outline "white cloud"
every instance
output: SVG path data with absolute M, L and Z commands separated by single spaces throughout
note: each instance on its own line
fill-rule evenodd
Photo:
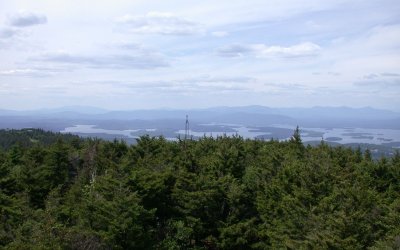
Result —
M 37 71 L 32 69 L 13 69 L 11 70 L 4 70 L 0 71 L 0 76 L 13 76 L 18 75 L 16 76 L 25 75 L 31 76 L 33 72 L 34 73 L 38 72 Z
M 128 42 L 125 41 L 121 42 L 113 43 L 113 47 L 125 50 L 143 50 L 144 48 L 145 47 L 141 44 L 133 42 Z
M 391 91 L 394 89 L 392 88 L 399 89 L 400 85 L 400 80 L 399 78 L 391 79 L 378 78 L 376 79 L 369 79 L 358 81 L 357 81 L 352 85 L 359 87 L 371 88 L 375 88 L 379 90 L 380 92 Z
M 254 51 L 256 52 L 259 57 L 277 56 L 288 57 L 293 57 L 312 56 L 317 55 L 321 49 L 319 45 L 309 42 L 304 42 L 306 43 L 302 43 L 295 45 L 287 47 L 279 46 L 267 46 L 264 44 L 257 44 L 252 46 Z
M 202 33 L 203 29 L 200 24 L 178 17 L 170 13 L 158 12 L 150 12 L 145 15 L 139 16 L 126 15 L 118 19 L 117 22 L 124 25 L 127 30 L 134 33 L 154 34 L 167 35 L 192 35 Z
M 355 77 L 358 75 L 364 75 L 365 80 L 366 79 L 375 77 L 369 73 L 374 72 L 376 74 L 379 72 L 399 72 L 400 58 L 399 54 L 400 44 L 400 25 L 376 25 L 360 32 L 357 36 L 348 36 L 344 38 L 334 40 L 331 45 L 327 45 L 323 52 L 325 60 L 328 61 L 333 62 L 331 70 L 342 72 L 346 75 L 352 75 Z
M 264 44 L 256 44 L 244 45 L 236 44 L 223 47 L 218 50 L 218 55 L 225 57 L 238 57 L 247 55 L 251 55 L 262 58 L 265 57 L 294 57 L 315 56 L 320 52 L 321 48 L 320 46 L 314 43 L 306 42 L 295 45 L 287 47 L 281 46 L 268 46 Z
M 30 59 L 38 62 L 58 63 L 70 65 L 83 66 L 89 68 L 97 68 L 120 69 L 152 69 L 161 67 L 165 67 L 169 66 L 165 59 L 159 55 L 155 54 L 147 53 L 143 53 L 140 51 L 137 53 L 132 53 L 129 55 L 123 55 L 119 54 L 115 55 L 77 55 L 64 52 L 49 53 L 36 57 Z
M 53 76 L 61 72 L 69 71 L 69 69 L 65 68 L 65 67 L 61 69 L 53 68 L 46 68 L 36 67 L 38 68 L 32 67 L 34 68 L 18 68 L 14 69 L 2 70 L 0 72 L 0 76 L 4 76 L 29 77 L 44 77 Z
M 215 31 L 210 34 L 216 37 L 221 37 L 219 38 L 224 37 L 225 37 L 229 35 L 229 33 L 225 31 Z
M 394 90 L 399 90 L 400 86 L 400 74 L 389 72 L 384 72 L 386 73 L 381 73 L 379 74 L 375 73 L 371 73 L 363 76 L 360 80 L 354 82 L 352 86 L 367 88 L 374 90 L 378 90 L 380 92 L 391 92 Z
M 10 26 L 19 27 L 24 27 L 36 25 L 43 24 L 47 23 L 47 18 L 45 15 L 30 13 L 32 12 L 21 11 L 17 13 L 8 17 L 8 23 Z
M 194 76 L 194 77 L 171 79 L 167 80 L 145 81 L 103 81 L 91 82 L 91 84 L 99 85 L 103 86 L 108 85 L 116 89 L 126 89 L 126 91 L 132 91 L 136 92 L 158 94 L 162 95 L 174 93 L 175 94 L 193 94 L 198 95 L 202 93 L 211 94 L 217 92 L 253 91 L 256 91 L 254 87 L 257 83 L 257 79 L 243 76 L 232 77 L 224 76 Z
M 396 25 L 378 26 L 373 28 L 369 33 L 369 36 L 367 37 L 367 41 L 365 45 L 371 48 L 380 49 L 399 49 L 400 47 L 400 25 L 398 24 Z
M 203 93 L 195 100 L 186 100 L 193 105 L 229 105 L 234 100 L 243 104 L 288 105 L 288 98 L 268 99 L 268 95 L 271 91 L 290 94 L 292 86 L 283 91 L 277 86 L 261 86 L 262 83 L 299 83 L 318 94 L 324 91 L 318 88 L 339 89 L 341 93 L 331 91 L 329 99 L 304 97 L 300 91 L 291 99 L 295 105 L 349 103 L 349 97 L 342 94 L 352 90 L 376 90 L 371 81 L 387 82 L 393 87 L 400 72 L 400 32 L 399 4 L 394 0 L 349 1 L 345 0 L 321 0 L 300 1 L 294 0 L 214 1 L 208 0 L 197 2 L 181 0 L 161 1 L 157 0 L 117 1 L 80 1 L 79 8 L 71 1 L 64 0 L 50 1 L 1 1 L 0 14 L 5 23 L 0 23 L 0 80 L 11 84 L 7 87 L 10 91 L 18 84 L 39 89 L 46 84 L 68 85 L 67 82 L 108 80 L 121 83 L 133 81 L 151 83 L 140 101 L 134 98 L 115 98 L 114 105 L 129 104 L 142 106 L 177 106 L 177 98 L 155 98 L 151 91 L 168 91 L 169 86 L 185 92 L 207 91 L 217 87 L 232 89 L 242 88 L 255 90 L 259 95 L 250 97 L 245 90 L 233 92 L 238 95 L 222 95 L 210 96 Z M 388 98 L 381 96 L 370 95 L 363 100 L 351 100 L 353 104 L 364 105 L 379 104 L 387 108 L 400 107 L 400 99 L 395 97 Z M 19 100 L 13 97 L 6 101 L 0 97 L 0 105 L 5 107 L 41 105 L 41 98 L 34 97 L 31 102 L 25 101 L 33 94 L 26 92 L 25 96 Z M 110 92 L 125 94 L 127 86 L 116 83 L 97 87 L 106 94 Z M 364 88 L 352 84 L 358 81 L 368 81 L 362 77 L 374 73 L 379 76 L 386 72 L 391 74 L 384 77 L 372 79 Z M 89 100 L 94 88 L 91 84 L 82 91 L 77 91 L 71 87 L 69 95 L 74 96 L 78 92 L 88 96 L 81 100 Z M 233 79 L 228 76 L 250 76 L 263 81 Z M 25 9 L 35 14 L 19 14 L 18 9 Z M 48 19 L 48 25 L 36 25 L 44 22 L 44 16 L 37 13 L 45 14 Z M 69 53 L 45 53 L 62 50 Z M 54 98 L 54 105 L 63 98 Z M 222 56 L 240 59 L 228 60 Z M 155 69 L 150 71 L 137 69 Z M 109 105 L 102 101 L 100 105 Z

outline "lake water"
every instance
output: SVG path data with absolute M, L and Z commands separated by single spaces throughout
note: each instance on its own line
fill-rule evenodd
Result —
M 375 129 L 353 128 L 300 128 L 303 141 L 319 141 L 322 139 L 343 144 L 352 143 L 362 143 L 379 144 L 391 142 L 400 142 L 400 130 L 386 129 Z M 249 127 L 233 124 L 229 124 L 230 128 L 236 132 L 226 132 L 221 129 L 221 131 L 194 131 L 190 130 L 190 135 L 197 137 L 208 136 L 213 136 L 213 137 L 225 135 L 230 136 L 239 135 L 245 138 L 254 138 L 258 136 L 266 139 L 273 138 L 279 138 L 272 132 L 268 132 L 268 128 L 259 128 Z M 101 134 L 116 135 L 130 138 L 138 138 L 140 129 L 118 130 L 103 129 L 95 126 L 97 125 L 76 125 L 72 127 L 68 127 L 59 132 L 66 133 Z M 285 140 L 289 139 L 291 134 L 294 129 L 293 126 L 281 125 L 274 125 L 272 128 L 288 129 L 287 138 L 281 138 L 281 140 Z M 169 136 L 167 139 L 174 140 L 180 135 L 184 135 L 186 131 L 182 130 L 175 131 L 176 137 Z M 143 130 L 148 132 L 157 133 L 157 131 L 163 131 L 156 128 L 150 128 Z M 225 127 L 227 124 L 223 124 Z
M 194 131 L 190 130 L 190 135 L 197 137 L 202 137 L 204 136 L 211 137 L 224 136 L 222 135 L 231 136 L 239 135 L 245 138 L 254 138 L 258 136 L 267 135 L 271 135 L 271 133 L 267 132 L 263 132 L 251 131 L 254 130 L 243 126 L 238 126 L 237 128 L 235 124 L 235 126 L 231 128 L 237 132 L 212 131 L 214 132 L 206 131 Z M 176 132 L 176 133 L 184 135 L 185 134 L 185 130 L 180 130 Z M 226 126 L 226 124 L 223 125 Z
M 107 129 L 97 128 L 96 125 L 76 125 L 72 127 L 68 127 L 61 131 L 59 132 L 64 133 L 70 133 L 74 134 L 74 133 L 95 134 L 101 134 L 120 135 L 125 136 L 129 138 L 138 138 L 134 136 L 133 137 L 133 133 L 139 131 L 139 129 L 131 130 L 111 130 Z
M 330 141 L 329 138 L 333 138 L 335 142 L 346 144 L 349 143 L 362 143 L 379 144 L 391 142 L 400 142 L 400 130 L 386 129 L 375 129 L 353 128 L 335 128 L 331 129 L 317 128 L 305 128 L 302 130 L 309 130 L 323 133 L 323 138 L 328 141 Z M 306 132 L 302 138 L 305 141 L 309 141 L 316 139 L 312 137 L 308 137 Z M 336 140 L 336 138 L 340 138 L 340 140 Z

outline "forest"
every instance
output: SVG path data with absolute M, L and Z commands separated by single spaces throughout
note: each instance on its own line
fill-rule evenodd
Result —
M 322 141 L 318 146 L 307 146 L 302 143 L 299 130 L 295 129 L 291 139 L 286 141 L 244 139 L 238 136 L 203 137 L 197 140 L 183 140 L 169 141 L 162 137 L 141 136 L 133 146 L 118 140 L 111 141 L 58 134 L 35 129 L 23 130 L 0 130 L 0 249 L 400 249 L 400 155 L 398 151 L 390 158 L 372 159 L 371 152 L 343 147 L 331 147 Z

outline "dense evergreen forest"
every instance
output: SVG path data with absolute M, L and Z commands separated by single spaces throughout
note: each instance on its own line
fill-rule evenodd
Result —
M 0 129 L 0 149 L 8 149 L 13 146 L 17 144 L 24 147 L 30 147 L 37 144 L 45 145 L 49 145 L 54 144 L 58 140 L 62 140 L 66 142 L 70 142 L 76 140 L 81 140 L 78 136 L 70 134 L 52 133 L 54 132 L 45 131 L 41 129 L 32 129 L 28 128 L 26 129 L 17 130 L 15 129 Z
M 342 147 L 331 147 L 323 143 L 314 147 L 302 145 L 298 129 L 289 141 L 281 142 L 277 141 L 247 140 L 237 137 L 202 138 L 198 140 L 188 140 L 168 141 L 161 137 L 142 136 L 134 146 L 120 141 L 109 142 L 95 139 L 81 139 L 75 136 L 54 134 L 38 130 L 23 131 L 2 131 L 0 153 L 0 248 L 9 249 L 400 249 L 400 156 L 398 152 L 391 158 L 371 159 L 370 153 Z

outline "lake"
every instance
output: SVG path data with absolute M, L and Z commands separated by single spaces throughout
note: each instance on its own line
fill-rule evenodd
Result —
M 343 144 L 352 143 L 365 143 L 381 145 L 385 143 L 400 142 L 400 130 L 388 129 L 345 128 L 300 128 L 303 141 L 320 141 L 322 138 L 326 141 L 335 142 Z M 257 138 L 268 139 L 272 138 L 282 140 L 286 140 L 290 138 L 293 133 L 294 128 L 291 126 L 279 124 L 268 127 L 249 127 L 236 124 L 201 124 L 201 130 L 190 130 L 190 134 L 194 137 L 211 136 L 215 137 L 225 135 L 230 136 L 239 135 L 247 139 Z M 100 128 L 95 125 L 76 125 L 74 126 L 65 128 L 61 133 L 83 134 L 87 135 L 94 134 L 100 134 L 115 135 L 124 138 L 137 138 L 142 135 L 147 133 L 151 135 L 159 135 L 163 134 L 168 140 L 176 140 L 177 137 L 185 134 L 185 130 L 177 129 L 172 133 L 165 135 L 162 128 L 134 129 L 123 130 L 111 129 L 106 129 Z M 207 129 L 208 126 L 212 127 L 212 129 Z M 218 126 L 221 126 L 220 132 Z

